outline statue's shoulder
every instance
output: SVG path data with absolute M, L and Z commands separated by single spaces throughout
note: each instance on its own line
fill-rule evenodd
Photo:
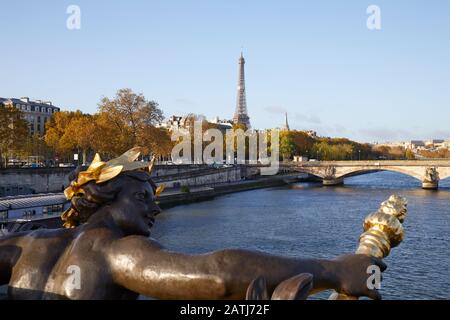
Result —
M 148 237 L 137 235 L 131 235 L 124 237 L 120 238 L 113 241 L 112 246 L 112 250 L 137 250 L 141 249 L 146 250 L 160 250 L 164 248 L 154 239 Z
M 73 236 L 73 229 L 66 229 L 60 228 L 62 229 L 43 229 L 24 231 L 11 233 L 7 235 L 0 238 L 1 241 L 5 243 L 10 242 L 20 243 L 21 241 L 25 241 L 28 243 L 38 241 L 54 241 L 71 239 Z

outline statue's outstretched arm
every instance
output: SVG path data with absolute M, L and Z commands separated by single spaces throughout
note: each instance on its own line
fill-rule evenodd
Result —
M 313 275 L 313 292 L 328 289 L 333 289 L 340 292 L 344 291 L 356 295 L 377 298 L 379 294 L 366 288 L 367 266 L 378 262 L 366 256 L 358 255 L 345 256 L 337 260 L 301 259 L 283 257 L 265 254 L 260 252 L 237 249 L 228 249 L 200 255 L 186 255 L 165 250 L 152 240 L 138 236 L 131 236 L 116 241 L 107 252 L 107 258 L 116 283 L 134 292 L 160 299 L 243 299 L 249 284 L 257 276 L 262 275 L 266 278 L 269 294 L 273 291 L 277 284 L 288 278 L 301 273 L 309 273 Z

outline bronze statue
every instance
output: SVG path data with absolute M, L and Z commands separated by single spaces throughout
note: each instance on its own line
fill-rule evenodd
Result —
M 330 289 L 352 296 L 366 296 L 377 300 L 381 297 L 377 289 L 369 290 L 366 284 L 368 265 L 378 265 L 383 272 L 386 267 L 380 259 L 361 254 L 344 255 L 332 260 L 291 258 L 266 254 L 261 252 L 238 249 L 226 249 L 205 254 L 191 255 L 168 251 L 149 237 L 150 231 L 160 210 L 155 202 L 157 189 L 148 172 L 141 169 L 149 164 L 135 160 L 139 153 L 136 148 L 122 156 L 105 163 L 97 156 L 87 171 L 75 173 L 71 184 L 65 191 L 73 206 L 63 216 L 66 229 L 42 229 L 11 234 L 0 239 L 0 285 L 8 284 L 8 299 L 136 299 L 140 294 L 161 299 L 240 299 L 251 298 L 252 294 L 247 292 L 250 283 L 259 276 L 263 276 L 268 295 L 272 295 L 276 287 L 296 287 L 297 293 L 293 295 L 304 299 L 305 293 Z M 281 293 L 275 293 L 276 297 L 287 297 Z

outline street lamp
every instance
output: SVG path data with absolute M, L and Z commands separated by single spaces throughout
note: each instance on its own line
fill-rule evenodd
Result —
M 359 158 L 359 162 L 361 159 L 361 150 L 358 150 Z

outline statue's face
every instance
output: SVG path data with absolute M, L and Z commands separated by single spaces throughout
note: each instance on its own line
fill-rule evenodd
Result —
M 126 178 L 124 181 L 124 186 L 117 196 L 116 201 L 110 206 L 113 217 L 118 226 L 128 235 L 142 235 L 146 236 L 150 235 L 150 229 L 153 225 L 155 221 L 155 216 L 161 212 L 161 209 L 155 204 L 155 197 L 152 186 L 149 182 L 144 182 L 130 178 Z

